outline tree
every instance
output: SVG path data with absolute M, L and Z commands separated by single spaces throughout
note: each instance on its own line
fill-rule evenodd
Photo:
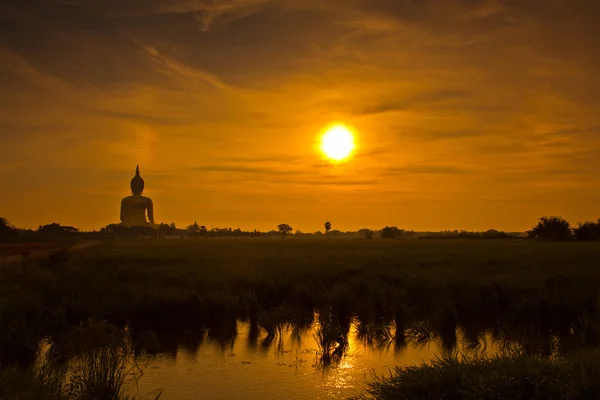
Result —
M 108 233 L 112 234 L 116 232 L 118 229 L 119 225 L 117 224 L 111 223 L 113 224 L 109 224 L 102 228 L 100 230 L 101 233 Z
M 161 223 L 159 226 L 158 233 L 162 236 L 168 236 L 173 234 L 173 230 L 169 225 L 165 223 Z
M 493 229 L 491 229 L 481 233 L 481 237 L 486 238 L 508 238 L 512 237 L 505 232 L 504 232 Z
M 280 224 L 277 226 L 278 230 L 282 237 L 284 237 L 294 229 L 289 225 L 287 224 Z
M 3 217 L 0 217 L 0 241 L 4 240 L 8 240 L 14 238 L 19 235 L 18 234 L 18 230 L 14 227 L 12 225 L 9 220 Z
M 557 216 L 550 217 L 542 217 L 534 228 L 527 232 L 529 237 L 542 240 L 563 241 L 571 240 L 572 238 L 570 225 L 564 218 Z
M 369 229 L 365 228 L 362 228 L 358 230 L 357 233 L 360 237 L 364 237 L 366 239 L 372 239 L 374 235 L 375 232 Z
M 573 229 L 574 238 L 579 241 L 595 241 L 600 239 L 600 219 L 597 223 L 591 222 L 579 223 L 577 228 Z
M 395 227 L 387 227 L 387 226 L 381 230 L 381 238 L 394 239 L 403 237 L 405 231 L 401 230 L 394 226 Z
M 325 232 L 326 230 L 326 235 L 328 234 L 332 227 L 332 226 L 331 222 L 327 222 L 324 224 Z
M 79 229 L 71 226 L 63 226 L 58 223 L 54 223 L 46 225 L 39 226 L 37 231 L 38 233 L 50 236 L 66 236 L 73 235 L 79 232 Z

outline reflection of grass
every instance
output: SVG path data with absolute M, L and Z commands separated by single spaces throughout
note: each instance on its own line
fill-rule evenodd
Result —
M 461 358 L 450 356 L 419 366 L 396 368 L 389 377 L 375 377 L 361 398 L 382 400 L 391 399 L 463 399 L 467 400 L 486 399 L 538 399 L 542 400 L 585 399 L 596 399 L 600 397 L 600 354 L 595 352 L 587 354 L 578 354 L 566 359 L 554 361 L 550 359 L 519 355 L 488 359 L 480 357 Z
M 319 348 L 318 354 L 322 362 L 326 365 L 337 359 L 342 357 L 348 345 L 348 326 L 345 327 L 339 324 L 328 309 L 324 309 L 319 312 L 318 319 L 319 324 L 315 329 L 314 337 Z
M 369 321 L 364 321 L 358 318 L 356 332 L 357 339 L 367 344 L 371 345 L 375 344 L 379 346 L 380 348 L 388 345 L 393 341 L 396 336 L 395 332 L 392 328 L 392 322 L 381 318 L 369 318 Z
M 90 322 L 74 330 L 61 338 L 61 342 L 47 344 L 45 350 L 40 355 L 36 364 L 28 368 L 14 366 L 0 370 L 0 398 L 63 399 L 72 399 L 87 400 L 92 399 L 123 400 L 131 398 L 124 393 L 126 389 L 142 372 L 131 358 L 132 350 L 129 338 L 125 331 L 104 323 Z M 64 362 L 67 356 L 72 359 L 68 362 Z

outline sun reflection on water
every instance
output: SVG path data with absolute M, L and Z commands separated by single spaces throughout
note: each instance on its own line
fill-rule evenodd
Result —
M 348 336 L 346 352 L 329 365 L 319 362 L 318 351 L 319 347 L 315 339 L 314 330 L 318 324 L 314 324 L 300 335 L 294 334 L 291 328 L 283 329 L 281 337 L 269 338 L 263 333 L 256 337 L 250 334 L 250 326 L 246 323 L 238 323 L 236 336 L 224 345 L 221 341 L 201 339 L 196 346 L 181 347 L 167 354 L 141 356 L 139 361 L 144 364 L 144 376 L 138 382 L 138 391 L 131 393 L 142 398 L 158 388 L 164 389 L 164 398 L 216 398 L 239 399 L 288 398 L 301 399 L 340 399 L 358 395 L 374 373 L 387 375 L 392 367 L 419 364 L 442 354 L 441 342 L 436 341 L 420 344 L 391 341 L 379 343 L 358 338 L 356 324 L 352 323 Z M 452 353 L 462 352 L 469 353 L 469 348 L 460 344 Z M 488 345 L 487 351 L 490 355 L 499 350 L 493 345 Z

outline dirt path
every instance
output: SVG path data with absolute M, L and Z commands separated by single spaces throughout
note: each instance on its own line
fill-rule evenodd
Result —
M 68 246 L 61 246 L 53 247 L 49 249 L 37 250 L 32 251 L 25 254 L 15 254 L 4 256 L 0 256 L 0 268 L 16 262 L 19 262 L 28 259 L 34 259 L 41 258 L 45 256 L 48 256 L 59 249 L 64 247 L 68 249 L 73 252 L 78 252 L 95 246 L 101 241 L 97 240 L 90 240 L 84 242 L 78 243 L 74 245 Z

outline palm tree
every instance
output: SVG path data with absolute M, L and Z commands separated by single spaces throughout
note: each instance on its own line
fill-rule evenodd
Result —
M 326 236 L 330 230 L 331 230 L 332 226 L 331 222 L 326 222 L 324 225 L 324 227 L 326 231 Z

